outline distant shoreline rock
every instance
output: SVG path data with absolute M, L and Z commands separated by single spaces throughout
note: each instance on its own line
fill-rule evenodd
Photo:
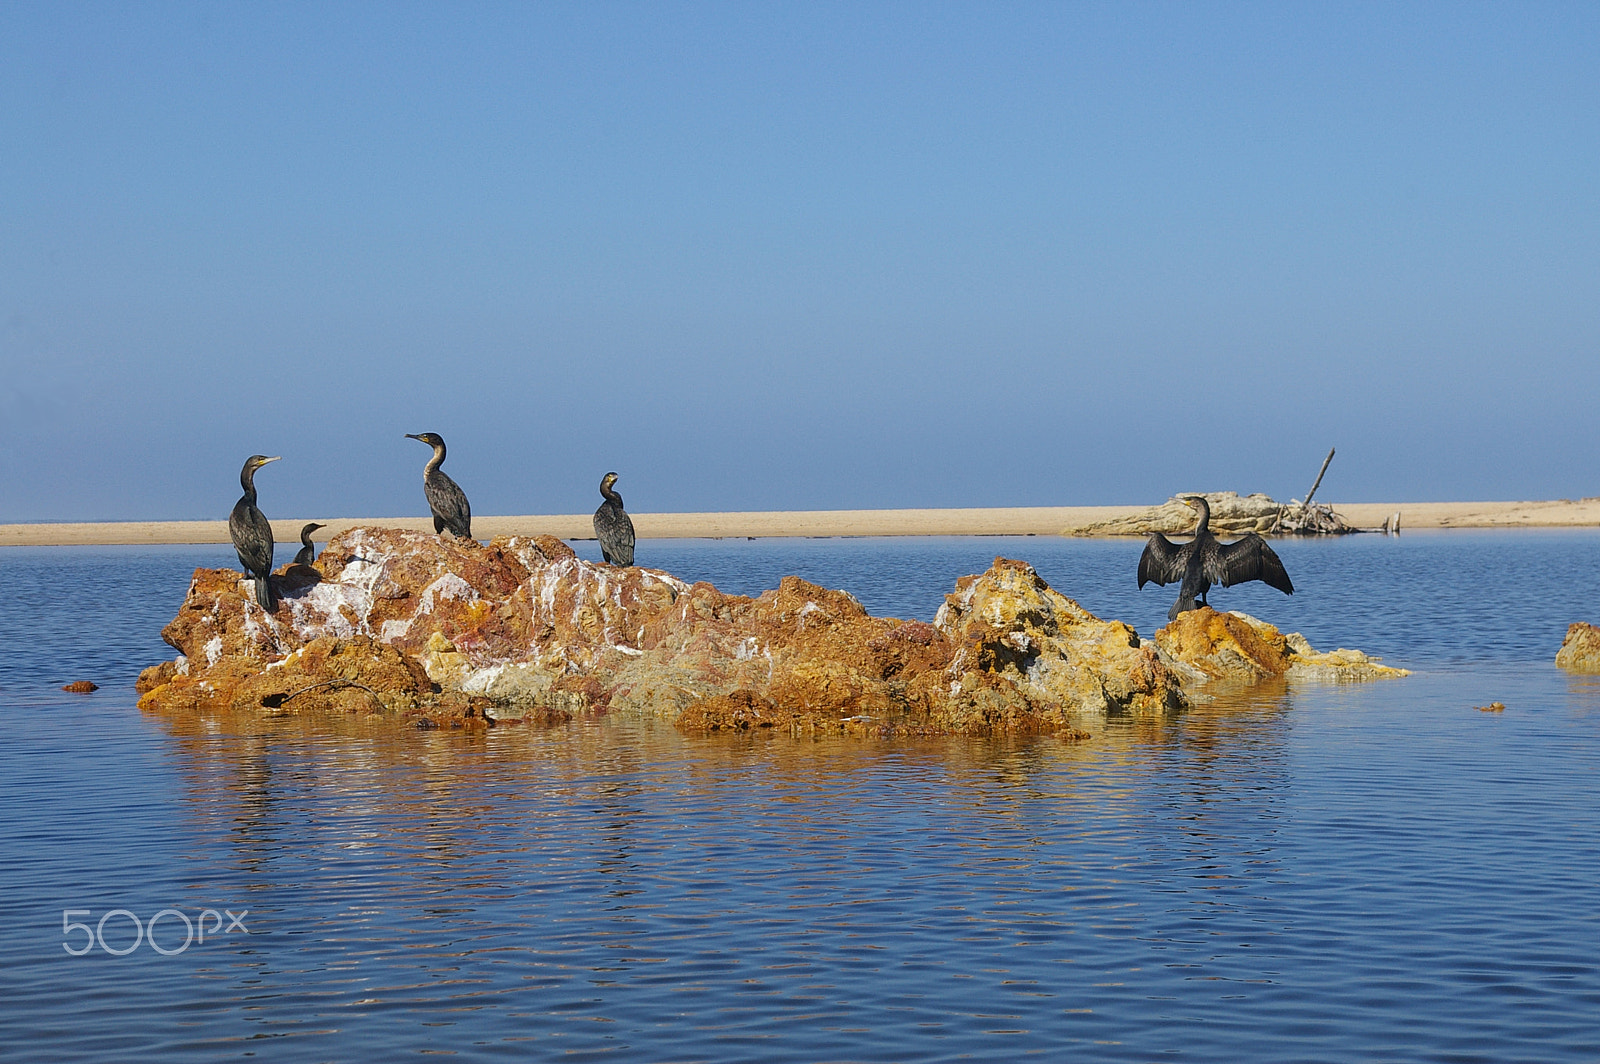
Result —
M 757 598 L 725 594 L 706 582 L 690 585 L 662 571 L 588 563 L 553 536 L 498 537 L 486 545 L 411 531 L 357 527 L 335 537 L 313 565 L 288 565 L 272 576 L 279 604 L 270 615 L 259 608 L 238 571 L 197 568 L 179 613 L 161 634 L 181 656 L 143 672 L 141 708 L 382 713 L 426 727 L 471 727 L 511 721 L 561 721 L 578 712 L 624 712 L 663 717 L 692 730 L 771 728 L 814 734 L 1051 734 L 1080 738 L 1115 715 L 1165 716 L 1187 707 L 1207 682 L 1275 676 L 1360 679 L 1402 674 L 1349 650 L 1319 656 L 1300 639 L 1238 614 L 1190 613 L 1148 642 L 1123 622 L 1101 620 L 1055 590 L 1024 562 L 998 558 L 986 572 L 960 579 L 932 623 L 871 616 L 853 596 L 790 577 Z
M 1064 529 L 1061 534 L 1071 536 L 1148 536 L 1155 533 L 1173 535 L 1190 533 L 1195 525 L 1195 511 L 1184 503 L 1185 495 L 1200 495 L 1206 499 L 1210 510 L 1210 530 L 1218 535 L 1269 534 L 1340 534 L 1363 531 L 1349 524 L 1330 507 L 1321 504 L 1305 505 L 1297 500 L 1281 503 L 1264 494 L 1256 493 L 1241 497 L 1235 491 L 1210 493 L 1185 493 L 1173 496 L 1163 504 L 1110 520 Z M 1397 513 L 1391 520 L 1395 531 L 1399 529 Z

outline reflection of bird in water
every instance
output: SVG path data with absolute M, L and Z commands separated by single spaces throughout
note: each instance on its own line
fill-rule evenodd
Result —
M 300 537 L 302 547 L 294 559 L 294 565 L 310 565 L 314 561 L 316 552 L 314 544 L 311 539 L 311 532 L 326 526 L 320 523 L 306 523 L 301 530 Z
M 424 492 L 432 513 L 436 533 L 447 531 L 460 538 L 471 539 L 470 508 L 466 495 L 458 485 L 440 469 L 446 455 L 445 442 L 437 433 L 427 432 L 420 434 L 406 434 L 407 438 L 414 438 L 433 447 L 433 456 L 426 466 L 424 474 Z
M 594 514 L 593 525 L 606 562 L 621 566 L 632 566 L 634 557 L 635 533 L 631 519 L 625 511 L 622 496 L 612 488 L 619 477 L 615 472 L 608 472 L 601 480 L 600 491 L 605 500 Z
M 1293 585 L 1279 558 L 1261 536 L 1251 532 L 1233 543 L 1221 544 L 1209 529 L 1210 509 L 1204 496 L 1184 496 L 1184 503 L 1197 511 L 1199 516 L 1192 540 L 1176 545 L 1158 531 L 1152 535 L 1140 559 L 1138 570 L 1138 584 L 1140 589 L 1150 580 L 1160 585 L 1182 580 L 1178 599 L 1169 611 L 1169 621 L 1181 613 L 1207 605 L 1206 594 L 1215 582 L 1225 587 L 1256 579 L 1288 594 L 1293 594 Z
M 233 509 L 229 521 L 229 531 L 242 568 L 255 582 L 255 598 L 261 608 L 270 612 L 272 608 L 272 595 L 269 581 L 274 557 L 274 540 L 270 523 L 257 506 L 257 493 L 253 481 L 254 473 L 263 465 L 279 460 L 279 456 L 269 457 L 255 455 L 246 460 L 241 472 L 241 484 L 245 492 Z

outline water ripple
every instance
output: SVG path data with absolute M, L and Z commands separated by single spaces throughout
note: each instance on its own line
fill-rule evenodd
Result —
M 1547 664 L 1577 593 L 1519 581 L 1536 562 L 1552 571 L 1600 543 L 1593 534 L 1284 545 L 1302 594 L 1246 607 L 1322 642 L 1356 644 L 1426 668 L 1405 683 L 1309 688 L 1222 701 L 1168 722 L 1118 722 L 1086 744 L 1041 739 L 860 742 L 686 736 L 658 724 L 602 719 L 546 730 L 400 734 L 374 722 L 143 715 L 125 682 L 165 651 L 155 638 L 200 551 L 0 553 L 0 589 L 36 612 L 0 616 L 10 655 L 0 672 L 9 739 L 0 749 L 0 936 L 8 963 L 0 1047 L 35 1061 L 129 1058 L 362 1060 L 421 1051 L 477 1059 L 677 1060 L 1104 1059 L 1588 1061 L 1600 1058 L 1600 921 L 1590 897 L 1600 857 L 1600 682 L 1563 676 Z M 1126 545 L 1034 541 L 657 545 L 685 574 L 757 591 L 773 570 L 802 571 L 889 611 L 930 616 L 949 580 L 997 553 L 1022 554 L 1096 610 L 1164 612 L 1166 602 L 1125 588 Z M 215 933 L 178 954 L 66 955 L 61 911 L 243 911 L 247 932 Z M 1419 605 L 1418 588 L 1445 570 L 1478 574 L 1471 593 L 1500 595 L 1498 629 L 1468 595 Z M 52 689 L 85 673 L 122 682 L 87 698 Z M 132 941 L 132 924 L 119 916 L 104 928 L 113 949 Z M 167 917 L 159 934 L 173 948 L 183 929 Z M 53 607 L 49 587 L 78 589 Z M 1497 698 L 1504 715 L 1472 710 Z

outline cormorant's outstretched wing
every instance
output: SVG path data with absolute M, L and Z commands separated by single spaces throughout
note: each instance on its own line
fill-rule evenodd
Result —
M 1293 585 L 1279 558 L 1264 538 L 1254 533 L 1249 533 L 1239 540 L 1226 544 L 1218 543 L 1215 551 L 1206 552 L 1206 575 L 1214 582 L 1226 587 L 1246 581 L 1259 580 L 1287 594 L 1293 594 Z
M 1182 580 L 1187 566 L 1187 549 L 1191 544 L 1174 544 L 1161 533 L 1157 532 L 1152 534 L 1141 556 L 1138 568 L 1138 585 L 1141 589 L 1147 582 L 1152 581 L 1159 585 Z

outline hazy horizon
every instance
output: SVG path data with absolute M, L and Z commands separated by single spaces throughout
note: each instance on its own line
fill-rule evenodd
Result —
M 637 512 L 1147 504 L 1187 489 L 1302 496 L 1330 445 L 1339 449 L 1318 497 L 1355 502 L 1576 498 L 1600 495 L 1600 187 L 1600 9 L 1583 5 L 615 5 L 10 5 L 0 20 L 0 522 L 226 518 L 246 455 L 283 455 L 259 480 L 268 514 L 424 515 L 419 479 L 428 449 L 402 434 L 437 431 L 479 515 L 592 511 L 606 470 Z

